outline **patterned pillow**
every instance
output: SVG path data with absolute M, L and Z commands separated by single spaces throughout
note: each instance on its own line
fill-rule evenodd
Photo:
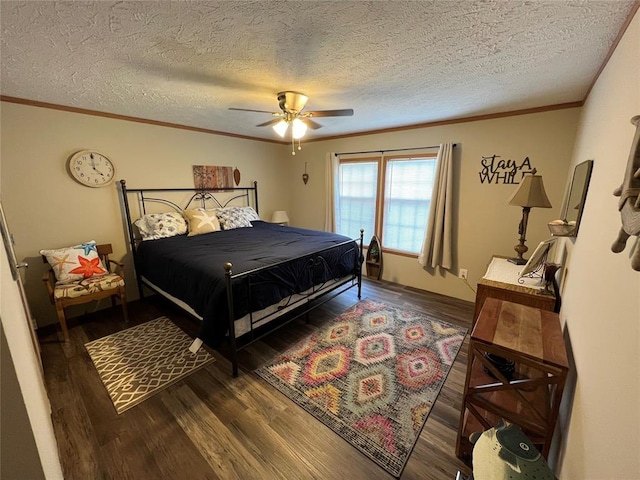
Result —
M 187 226 L 185 220 L 181 214 L 177 212 L 167 212 L 169 213 L 150 214 L 144 215 L 134 222 L 140 232 L 143 241 L 171 237 L 183 234 L 187 232 Z
M 260 220 L 260 218 L 258 214 L 253 207 L 249 206 L 245 206 L 247 207 L 240 207 L 243 211 L 245 216 L 249 221 Z
M 96 245 L 94 240 L 71 247 L 52 250 L 41 250 L 40 254 L 46 257 L 54 272 L 58 284 L 67 284 L 89 278 L 95 275 L 103 275 L 108 272 L 98 255 Z
M 187 210 L 183 212 L 187 220 L 189 229 L 188 236 L 192 236 L 219 231 L 221 230 L 221 226 L 214 210 L 194 209 L 196 210 Z
M 259 217 L 252 207 L 229 207 L 225 208 L 220 208 L 215 210 L 223 230 L 229 230 L 239 228 L 252 227 L 251 222 L 253 220 L 259 220 Z

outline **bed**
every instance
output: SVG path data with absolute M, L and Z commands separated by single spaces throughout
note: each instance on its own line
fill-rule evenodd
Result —
M 238 351 L 330 299 L 352 288 L 357 288 L 358 299 L 361 295 L 363 231 L 356 240 L 340 235 L 270 223 L 259 219 L 258 208 L 257 181 L 250 187 L 196 189 L 130 189 L 120 180 L 124 222 L 130 249 L 133 255 L 136 279 L 141 298 L 145 286 L 160 294 L 201 320 L 200 330 L 192 348 L 197 349 L 202 342 L 216 349 L 225 341 L 229 341 L 233 376 L 238 375 Z M 207 224 L 201 234 L 191 221 L 196 216 L 198 225 L 203 225 L 202 217 L 206 218 L 219 219 L 223 229 L 210 232 Z M 160 223 L 166 234 L 168 224 L 172 229 L 170 234 L 150 235 L 147 222 Z M 180 217 L 186 218 L 187 229 L 182 228 Z M 238 223 L 233 215 L 245 216 Z M 180 227 L 170 226 L 175 219 Z

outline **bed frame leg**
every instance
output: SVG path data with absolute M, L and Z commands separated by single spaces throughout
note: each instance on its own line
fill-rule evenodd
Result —
M 360 266 L 357 275 L 357 282 L 358 286 L 357 291 L 357 296 L 359 300 L 361 299 L 362 279 L 362 266 L 364 263 L 363 247 L 364 229 L 360 229 L 360 238 L 359 242 L 360 256 L 359 254 Z
M 189 348 L 190 351 L 195 354 L 201 347 L 203 343 L 203 341 L 199 338 L 194 339 L 194 340 Z
M 144 299 L 144 294 L 142 281 L 139 279 L 138 278 L 137 283 L 138 289 L 139 299 Z
M 238 376 L 238 355 L 235 334 L 234 312 L 233 307 L 233 303 L 232 284 L 231 280 L 232 274 L 232 264 L 228 262 L 224 265 L 225 275 L 225 279 L 227 298 L 229 329 L 229 338 L 231 351 L 232 373 L 234 378 Z

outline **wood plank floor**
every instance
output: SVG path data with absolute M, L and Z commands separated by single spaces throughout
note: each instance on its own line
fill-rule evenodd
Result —
M 251 372 L 271 357 L 356 302 L 356 291 L 352 289 L 311 313 L 309 325 L 299 319 L 240 352 L 240 376 L 233 379 L 225 352 L 213 351 L 216 362 L 118 416 L 84 347 L 85 343 L 128 327 L 166 315 L 193 337 L 198 331 L 198 322 L 162 299 L 155 297 L 129 303 L 130 324 L 123 323 L 120 308 L 102 310 L 70 321 L 70 343 L 59 342 L 60 334 L 51 328 L 40 333 L 46 382 L 52 408 L 52 416 L 65 479 L 316 479 L 392 479 L 390 475 L 325 426 Z M 469 469 L 454 454 L 467 358 L 468 341 L 467 337 L 402 475 L 401 479 L 454 479 L 458 469 L 468 475 Z M 424 311 L 438 318 L 470 328 L 474 304 L 383 282 L 364 281 L 362 296 Z

